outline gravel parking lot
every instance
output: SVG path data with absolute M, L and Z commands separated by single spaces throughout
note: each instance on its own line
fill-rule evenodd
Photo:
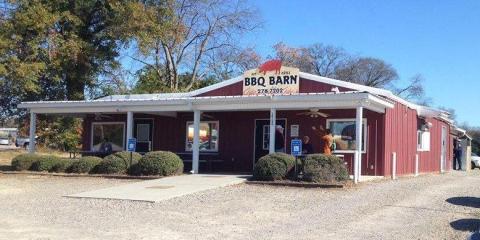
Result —
M 433 175 L 389 181 L 366 183 L 354 188 L 335 190 L 239 185 L 203 192 L 158 203 L 151 203 L 113 200 L 79 199 L 65 198 L 64 195 L 128 183 L 133 180 L 118 180 L 95 178 L 76 178 L 15 175 L 0 175 L 0 239 L 7 239 L 281 239 L 465 239 L 478 224 L 480 201 L 480 170 L 468 174 L 456 172 L 442 175 Z

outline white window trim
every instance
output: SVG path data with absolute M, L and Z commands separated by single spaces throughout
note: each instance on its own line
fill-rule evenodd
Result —
M 200 152 L 219 152 L 220 134 L 220 128 L 219 121 L 200 121 L 200 124 L 205 123 L 216 123 L 218 127 L 217 135 L 217 141 L 216 148 L 212 150 L 201 150 L 200 148 Z M 188 152 L 192 152 L 192 150 L 187 148 L 188 144 L 188 128 L 190 124 L 193 124 L 193 121 L 187 121 L 186 123 L 186 127 L 185 146 L 185 151 Z
M 362 147 L 365 150 L 362 150 L 362 153 L 366 153 L 367 148 L 368 146 L 367 137 L 368 133 L 368 129 L 367 118 L 363 118 L 362 123 L 364 124 L 363 133 L 364 131 L 363 137 L 364 139 Z M 356 119 L 354 118 L 337 118 L 333 119 L 327 119 L 326 122 L 326 128 L 330 128 L 330 124 L 331 122 L 346 121 L 351 121 L 356 122 Z M 332 152 L 335 153 L 354 153 L 357 151 L 355 150 L 336 150 Z
M 94 151 L 93 144 L 93 135 L 94 125 L 108 125 L 121 124 L 123 127 L 122 147 L 122 150 L 126 149 L 125 148 L 125 143 L 126 131 L 125 122 L 101 122 L 95 121 L 97 122 L 92 122 L 91 128 L 90 141 L 90 151 Z
M 417 151 L 420 152 L 429 152 L 431 147 L 431 137 L 431 133 L 428 131 L 417 130 L 417 138 L 416 136 L 417 142 Z M 419 138 L 418 134 L 420 133 L 424 133 L 422 132 L 428 132 L 430 134 L 429 138 L 429 142 L 428 144 L 429 146 L 427 150 L 427 148 L 423 148 L 423 146 L 420 146 L 420 144 L 418 140 L 419 139 L 418 136 Z M 423 140 L 423 135 L 422 138 Z

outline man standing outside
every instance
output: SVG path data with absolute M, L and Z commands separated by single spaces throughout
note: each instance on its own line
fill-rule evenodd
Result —
M 281 125 L 277 125 L 276 127 L 275 136 L 275 152 L 280 152 L 284 153 L 285 151 L 285 144 L 284 129 Z
M 324 129 L 322 125 L 320 125 L 318 129 L 314 126 L 312 126 L 312 130 L 318 135 L 320 136 L 323 143 L 323 154 L 327 155 L 331 155 L 332 153 L 331 149 L 333 144 L 333 137 L 331 133 L 330 129 Z
M 456 144 L 456 145 L 454 149 L 454 164 L 453 169 L 456 170 L 462 170 L 462 149 L 461 144 L 457 139 Z M 456 168 L 456 167 L 458 163 L 458 168 Z

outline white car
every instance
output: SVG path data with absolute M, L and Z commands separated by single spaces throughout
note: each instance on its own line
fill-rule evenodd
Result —
M 472 169 L 479 168 L 480 168 L 480 157 L 474 153 L 472 153 L 471 158 L 471 167 Z
M 6 138 L 0 137 L 0 145 L 10 145 L 10 140 L 7 136 Z

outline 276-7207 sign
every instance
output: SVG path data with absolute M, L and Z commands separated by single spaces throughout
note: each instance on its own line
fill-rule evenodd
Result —
M 246 71 L 243 76 L 244 77 L 243 86 L 243 95 L 276 95 L 293 94 L 299 92 L 299 68 L 294 68 L 282 66 L 281 60 L 270 60 L 261 65 L 259 68 Z

